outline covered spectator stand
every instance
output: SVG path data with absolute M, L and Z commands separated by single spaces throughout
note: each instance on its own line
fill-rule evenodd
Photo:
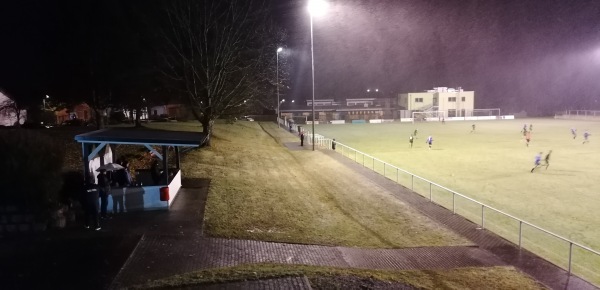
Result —
M 86 182 L 90 180 L 96 183 L 95 176 L 99 173 L 95 170 L 102 165 L 113 162 L 110 144 L 124 144 L 145 146 L 155 157 L 162 161 L 162 168 L 161 179 L 151 178 L 150 170 L 141 169 L 136 171 L 134 178 L 136 180 L 135 185 L 123 187 L 112 188 L 111 195 L 116 196 L 123 195 L 125 211 L 153 210 L 168 209 L 175 198 L 181 185 L 180 147 L 198 147 L 204 144 L 207 139 L 207 134 L 196 132 L 168 131 L 143 128 L 108 128 L 82 134 L 75 136 L 75 140 L 82 144 L 84 176 Z M 176 168 L 168 168 L 168 147 L 174 147 L 176 162 Z M 108 208 L 111 212 L 113 198 L 109 198 Z M 151 146 L 160 146 L 163 152 L 159 152 Z M 165 200 L 165 190 L 169 197 Z M 161 187 L 163 194 L 161 201 Z

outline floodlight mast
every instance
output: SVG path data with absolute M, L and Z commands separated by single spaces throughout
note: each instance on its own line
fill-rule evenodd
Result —
M 326 1 L 320 0 L 310 0 L 308 4 L 308 9 L 310 17 L 310 27 L 311 49 L 311 61 L 312 83 L 312 125 L 312 150 L 315 151 L 315 111 L 315 85 L 314 62 L 314 56 L 313 33 L 313 16 L 323 15 L 328 5 Z
M 279 96 L 280 98 L 279 89 L 279 84 L 278 71 L 279 73 L 278 64 L 278 59 L 279 53 L 283 50 L 282 47 L 279 47 L 276 52 L 276 77 L 277 95 L 277 120 L 278 126 L 279 128 L 280 109 L 280 105 Z

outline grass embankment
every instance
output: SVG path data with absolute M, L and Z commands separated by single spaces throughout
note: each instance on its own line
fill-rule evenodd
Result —
M 172 277 L 132 287 L 136 289 L 182 287 L 189 285 L 201 286 L 209 284 L 241 281 L 304 276 L 308 278 L 313 289 L 387 289 L 400 288 L 406 285 L 421 289 L 547 289 L 543 286 L 511 267 L 465 268 L 448 270 L 404 271 L 344 269 L 296 265 L 259 264 L 207 270 Z
M 183 159 L 184 177 L 210 178 L 211 182 L 205 216 L 205 234 L 210 236 L 296 243 L 383 248 L 466 245 L 471 243 L 449 231 L 398 200 L 393 195 L 364 177 L 351 171 L 331 157 L 329 151 L 291 150 L 281 144 L 291 142 L 299 146 L 298 138 L 272 123 L 238 122 L 234 124 L 216 124 L 211 147 L 190 152 Z M 425 289 L 539 289 L 543 288 L 527 276 L 510 267 L 467 268 L 444 271 L 384 271 L 289 265 L 254 264 L 230 268 L 211 269 L 150 282 L 139 287 L 166 287 L 304 275 L 308 276 L 314 289 L 344 288 L 349 284 L 366 279 L 372 282 L 398 282 Z M 197 123 L 151 124 L 156 128 L 176 130 L 199 130 Z
M 307 150 L 291 151 L 280 143 L 290 141 L 297 142 L 297 138 L 272 123 L 238 122 L 234 124 L 216 124 L 211 147 L 189 153 L 183 160 L 183 169 L 186 177 L 211 178 L 211 185 L 205 213 L 205 233 L 209 236 L 297 243 L 382 248 L 394 248 L 428 246 L 466 245 L 471 243 L 437 224 L 400 201 L 387 191 L 360 175 L 349 170 L 324 152 Z

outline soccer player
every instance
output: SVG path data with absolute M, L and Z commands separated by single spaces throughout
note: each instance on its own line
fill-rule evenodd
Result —
M 472 131 L 470 133 L 476 132 L 475 131 L 476 125 L 474 124 L 472 124 Z
M 549 166 L 549 162 L 552 151 L 551 149 L 546 155 L 544 159 L 545 164 L 544 164 L 546 167 L 546 171 Z
M 429 145 L 429 149 L 431 149 L 433 140 L 432 136 L 429 136 L 427 139 L 426 143 Z
M 416 138 L 418 130 L 419 129 L 415 129 L 413 135 L 415 138 Z
M 414 147 L 413 146 L 413 143 L 414 139 L 412 135 L 411 134 L 409 138 L 410 148 Z
M 529 131 L 525 131 L 525 135 L 526 145 L 528 148 L 531 138 L 531 133 Z
M 542 154 L 544 153 L 540 152 L 535 156 L 534 162 L 534 166 L 531 170 L 531 172 L 532 174 L 534 170 L 539 166 L 540 166 L 540 164 L 542 156 Z
M 571 128 L 571 132 L 573 136 L 573 139 L 576 139 L 577 135 L 577 129 L 573 128 Z
M 523 132 L 524 136 L 526 131 L 527 133 L 527 124 L 524 124 L 523 128 L 521 132 Z
M 585 132 L 583 135 L 584 136 L 584 140 L 582 144 L 588 143 L 589 141 L 588 139 L 591 134 L 586 131 Z
M 532 130 L 533 125 L 531 123 L 529 126 L 529 131 L 533 131 Z

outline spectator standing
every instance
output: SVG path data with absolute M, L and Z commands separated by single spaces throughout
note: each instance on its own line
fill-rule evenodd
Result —
M 129 169 L 129 162 L 125 161 L 122 161 L 121 164 L 124 168 L 116 172 L 116 179 L 118 183 L 119 188 L 118 192 L 112 194 L 113 208 L 113 214 L 120 213 L 124 213 L 124 194 L 129 186 L 131 186 L 133 183 Z
M 300 134 L 300 138 L 301 144 L 299 145 L 303 146 L 304 142 L 304 132 L 301 132 Z
M 336 148 L 336 144 L 335 137 L 332 141 L 332 150 L 334 150 L 335 152 Z
M 110 188 L 111 181 L 105 169 L 100 169 L 100 173 L 97 176 L 99 190 L 100 202 L 100 219 L 108 219 L 107 211 L 108 201 L 108 195 L 110 194 L 111 186 Z

